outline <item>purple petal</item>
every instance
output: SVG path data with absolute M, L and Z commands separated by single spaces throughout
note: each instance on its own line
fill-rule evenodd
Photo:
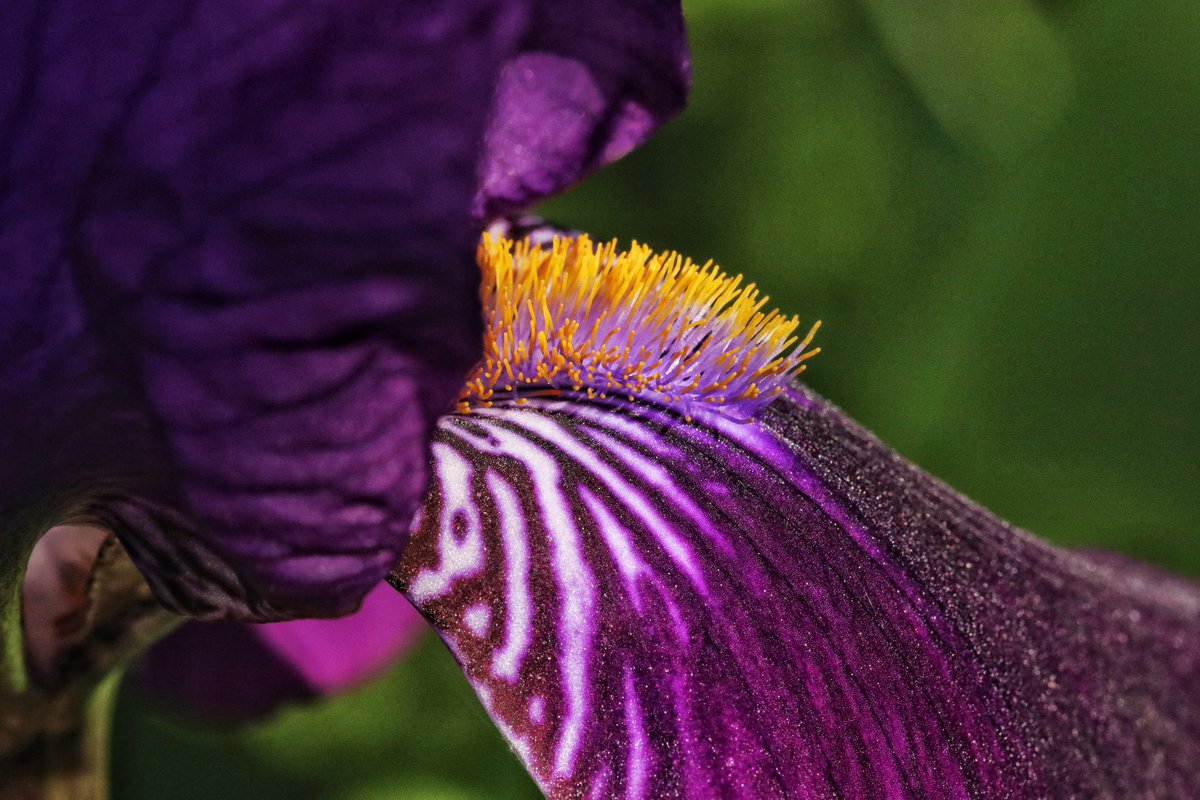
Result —
M 553 797 L 1169 798 L 1191 796 L 1200 748 L 1200 588 L 1052 547 L 1010 527 L 908 464 L 820 399 L 797 388 L 746 424 L 705 412 L 694 423 L 649 405 L 537 400 L 442 419 L 434 445 L 435 482 L 421 523 L 393 578 L 441 632 L 487 708 L 547 794 Z
M 300 701 L 347 689 L 380 674 L 400 657 L 427 628 L 420 616 L 404 598 L 382 584 L 367 595 L 360 610 L 347 617 L 330 620 L 301 620 L 260 625 L 222 622 L 192 622 L 157 644 L 139 663 L 135 671 L 138 687 L 156 698 L 206 716 L 243 719 L 264 715 L 289 702 Z
M 472 207 L 480 145 L 496 77 L 526 25 L 525 3 L 484 0 L 439 4 L 344 0 L 107 2 L 7 2 L 0 13 L 0 367 L 0 521 L 37 507 L 47 528 L 64 508 L 116 532 L 169 608 L 199 616 L 261 619 L 349 613 L 392 564 L 425 479 L 425 448 L 433 419 L 452 399 L 478 348 Z
M 132 684 L 144 694 L 172 710 L 184 710 L 209 719 L 235 721 L 267 715 L 287 703 L 309 700 L 316 694 L 299 673 L 294 663 L 282 659 L 257 636 L 253 625 L 233 622 L 189 622 L 165 638 L 142 657 L 131 671 Z
M 680 3 L 669 0 L 620 0 L 605 2 L 570 0 L 534 0 L 532 16 L 534 23 L 521 43 L 520 52 L 506 64 L 497 89 L 481 170 L 482 182 L 476 201 L 476 213 L 484 218 L 522 208 L 577 181 L 586 174 L 621 157 L 645 140 L 661 123 L 683 109 L 690 82 L 690 61 Z

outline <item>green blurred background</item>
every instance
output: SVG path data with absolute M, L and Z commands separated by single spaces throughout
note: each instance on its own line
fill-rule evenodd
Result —
M 745 273 L 767 288 L 781 308 L 825 321 L 818 342 L 824 349 L 805 377 L 906 456 L 1017 524 L 1061 543 L 1107 546 L 1199 576 L 1200 383 L 1195 372 L 1200 333 L 1200 5 L 1193 0 L 774 0 L 693 0 L 685 5 L 692 33 L 695 76 L 692 106 L 643 149 L 543 208 L 552 218 L 603 237 L 637 238 Z M 519 798 L 539 796 L 493 730 L 440 643 L 428 639 L 386 678 L 322 706 L 291 711 L 264 725 L 232 731 L 205 728 L 155 712 L 126 692 L 119 707 L 113 773 L 116 800 L 215 798 L 399 798 Z

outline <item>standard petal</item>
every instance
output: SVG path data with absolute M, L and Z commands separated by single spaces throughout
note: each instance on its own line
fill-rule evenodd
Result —
M 1200 589 L 1055 548 L 1006 525 L 904 461 L 817 397 L 797 388 L 745 424 L 716 413 L 697 414 L 695 421 L 645 404 L 535 399 L 442 419 L 434 446 L 434 482 L 422 521 L 393 577 L 441 632 L 488 710 L 549 797 L 617 797 L 1160 798 L 1190 796 L 1200 747 Z
M 476 200 L 476 213 L 483 218 L 519 209 L 574 183 L 586 174 L 625 155 L 684 106 L 690 83 L 690 58 L 679 0 L 621 0 L 606 2 L 567 0 L 534 0 L 530 27 L 517 54 L 506 64 L 497 89 L 481 167 L 481 185 Z
M 349 613 L 392 563 L 425 478 L 425 448 L 433 418 L 449 403 L 474 356 L 477 327 L 471 208 L 482 136 L 496 77 L 526 25 L 524 2 L 381 3 L 370 0 L 257 0 L 234 7 L 211 0 L 96 4 L 58 0 L 6 3 L 0 13 L 0 376 L 0 525 L 22 510 L 46 527 L 67 516 L 115 530 L 169 608 L 199 616 L 265 619 Z
M 365 597 L 361 610 L 349 616 L 331 620 L 301 620 L 264 624 L 192 622 L 159 643 L 140 662 L 135 673 L 140 689 L 174 707 L 182 706 L 204 717 L 242 720 L 269 714 L 288 702 L 301 701 L 344 690 L 376 676 L 396 661 L 428 627 L 411 605 L 383 583 Z

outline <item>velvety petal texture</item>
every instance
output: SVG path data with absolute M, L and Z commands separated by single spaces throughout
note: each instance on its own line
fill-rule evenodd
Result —
M 549 797 L 576 798 L 1171 798 L 1192 797 L 1200 748 L 1200 587 L 1116 560 L 1062 550 L 1015 530 L 906 462 L 803 387 L 792 389 L 746 423 L 714 411 L 683 415 L 641 402 L 528 398 L 441 419 L 434 447 L 434 481 L 424 516 L 393 577 L 440 631 L 495 720 Z
M 481 161 L 526 188 L 503 195 L 529 201 L 628 149 L 666 112 L 658 90 L 634 76 L 659 63 L 657 26 L 666 20 L 678 54 L 682 45 L 678 3 L 551 4 L 542 9 L 522 0 L 399 3 L 364 0 L 255 0 L 233 6 L 211 0 L 19 1 L 0 7 L 0 497 L 0 525 L 49 526 L 66 518 L 114 529 L 167 607 L 196 616 L 264 620 L 351 612 L 393 563 L 426 480 L 426 447 L 433 419 L 444 411 L 477 353 L 476 275 L 470 258 L 478 226 L 473 210 Z M 552 113 L 560 72 L 505 68 L 534 50 L 562 53 L 570 33 L 597 88 L 589 94 L 574 71 L 568 91 L 576 133 L 586 131 L 587 146 L 542 146 L 561 121 Z M 585 28 L 602 7 L 631 28 L 605 27 L 594 41 Z

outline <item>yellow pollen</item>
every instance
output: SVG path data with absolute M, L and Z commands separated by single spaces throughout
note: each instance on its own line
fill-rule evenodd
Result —
M 619 250 L 616 241 L 594 245 L 588 236 L 555 238 L 549 247 L 484 234 L 477 252 L 483 275 L 481 295 L 485 319 L 484 356 L 465 386 L 459 409 L 468 412 L 472 405 L 492 405 L 498 391 L 556 397 L 563 391 L 585 392 L 588 398 L 613 396 L 645 399 L 680 408 L 685 413 L 708 403 L 736 417 L 747 418 L 775 398 L 820 349 L 806 350 L 821 323 L 815 323 L 801 339 L 798 317 L 763 311 L 769 299 L 752 283 L 743 285 L 743 276 L 728 276 L 710 261 L 700 266 L 674 252 L 657 252 L 636 242 L 626 251 Z

